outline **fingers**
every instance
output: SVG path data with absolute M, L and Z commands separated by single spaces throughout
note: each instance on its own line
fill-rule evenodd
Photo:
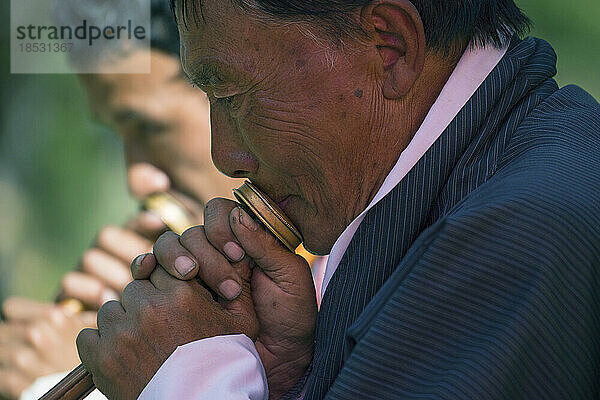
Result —
M 0 324 L 0 346 L 5 345 L 15 345 L 19 343 L 23 343 L 26 339 L 25 334 L 27 325 L 24 323 L 16 322 L 7 322 Z
M 114 226 L 107 226 L 101 230 L 98 236 L 97 243 L 98 247 L 104 250 L 118 259 L 122 261 L 127 265 L 139 254 L 146 253 L 150 251 L 152 247 L 152 243 L 148 239 L 144 238 L 132 231 Z
M 97 359 L 97 350 L 99 347 L 100 338 L 99 331 L 95 329 L 88 328 L 81 331 L 77 336 L 76 343 L 80 359 L 88 371 L 92 374 L 94 374 L 93 365 L 92 361 Z
M 220 252 L 213 247 L 206 237 L 204 227 L 199 226 L 189 229 L 180 237 L 170 231 L 161 236 L 155 245 L 154 254 L 159 264 L 172 275 L 179 278 L 190 279 L 198 275 L 208 287 L 225 299 L 231 300 L 236 298 L 241 292 L 242 280 L 236 271 Z M 249 271 L 244 279 L 249 280 Z
M 148 163 L 138 163 L 128 166 L 127 170 L 128 180 L 128 184 L 131 192 L 135 197 L 142 198 L 146 197 L 153 193 L 169 191 L 170 185 L 170 179 L 164 172 Z
M 59 322 L 60 326 L 52 322 L 41 320 L 28 327 L 26 331 L 26 336 L 29 343 L 31 343 L 32 347 L 42 354 L 50 351 L 60 351 L 60 345 L 65 340 L 74 340 L 74 335 L 69 338 L 62 337 L 63 335 L 68 336 L 66 330 L 66 320 Z
M 97 239 L 97 246 L 86 251 L 82 257 L 80 271 L 68 273 L 63 277 L 61 298 L 73 298 L 79 300 L 91 309 L 97 310 L 106 301 L 119 298 L 122 290 L 132 279 L 129 266 L 134 257 L 141 253 L 148 252 L 151 248 L 151 242 L 133 231 L 112 226 L 101 229 Z
M 118 322 L 124 318 L 125 310 L 122 305 L 119 301 L 109 301 L 102 306 L 98 312 L 97 319 L 97 323 L 99 335 L 102 336 L 103 331 L 110 328 L 114 324 L 118 324 Z
M 152 241 L 156 240 L 160 235 L 165 232 L 168 228 L 159 216 L 155 213 L 151 211 L 143 211 L 130 220 L 125 224 L 125 228 L 135 232 L 146 238 L 150 239 Z
M 27 388 L 33 383 L 32 379 L 14 370 L 10 370 L 0 369 L 0 398 L 7 399 L 18 399 L 23 391 Z
M 228 217 L 231 211 L 239 205 L 233 201 L 226 199 L 217 198 L 208 202 L 204 211 L 204 215 L 206 236 L 209 242 L 232 262 L 238 262 L 244 258 L 245 254 L 244 250 L 239 244 L 228 223 Z
M 248 267 L 246 272 L 240 269 L 236 270 L 218 250 L 214 248 L 207 238 L 203 227 L 196 227 L 185 231 L 179 239 L 179 243 L 190 252 L 197 261 L 199 265 L 199 270 L 198 274 L 204 283 L 223 298 L 228 300 L 232 300 L 238 297 L 241 292 L 243 281 L 249 281 L 251 273 Z
M 24 346 L 2 347 L 0 349 L 0 364 L 2 369 L 16 371 L 32 379 L 42 376 L 44 376 L 57 371 L 53 371 L 45 361 L 39 355 L 34 349 Z
M 239 207 L 231 211 L 229 219 L 231 228 L 237 239 L 248 255 L 274 283 L 289 294 L 304 294 L 307 286 L 313 287 L 309 266 L 303 258 L 289 251 L 270 233 L 263 227 L 253 220 L 240 206 Z
M 75 347 L 75 339 L 78 333 L 86 327 L 96 327 L 95 321 L 84 323 L 84 314 L 88 315 L 95 314 L 90 312 L 79 315 L 72 315 L 66 314 L 59 308 L 57 308 L 50 313 L 46 319 L 40 320 L 27 327 L 26 336 L 31 347 L 41 359 L 43 359 L 51 370 L 48 372 L 56 372 L 69 370 L 79 363 L 79 359 Z
M 39 318 L 45 314 L 53 306 L 48 304 L 42 303 L 27 299 L 14 297 L 15 298 L 10 298 L 4 301 L 2 305 L 2 312 L 6 320 L 13 321 L 27 321 Z
M 65 275 L 62 280 L 63 293 L 64 297 L 78 299 L 91 309 L 97 310 L 106 302 L 110 300 L 115 300 L 119 298 L 119 294 L 114 290 L 106 286 L 99 278 L 80 272 L 70 272 Z
M 96 248 L 92 248 L 84 253 L 82 260 L 82 271 L 98 278 L 109 287 L 113 289 L 120 294 L 124 288 L 132 279 L 128 265 L 122 261 L 104 251 L 100 250 Z
M 154 288 L 153 284 L 148 280 L 135 280 L 128 285 L 123 292 L 121 303 L 124 310 L 128 312 L 139 310 L 143 302 L 148 302 L 152 298 L 151 294 Z M 157 268 L 157 270 L 162 270 L 162 268 Z M 165 272 L 166 275 L 169 275 Z
M 154 270 L 149 279 L 149 281 L 140 281 L 140 285 L 149 284 L 160 291 L 168 293 L 173 296 L 178 296 L 187 293 L 191 289 L 196 294 L 208 301 L 213 302 L 213 296 L 206 288 L 196 281 L 183 281 L 173 277 L 164 268 L 160 267 Z M 135 293 L 127 296 L 137 301 L 135 306 L 139 307 L 139 300 L 142 296 L 146 300 L 151 298 L 151 293 L 152 289 L 146 286 L 136 290 Z M 129 310 L 127 306 L 125 310 Z
M 181 283 L 181 281 L 173 277 L 167 272 L 162 268 L 156 268 L 150 276 L 149 280 L 155 288 L 164 291 L 172 290 L 177 283 Z
M 198 272 L 198 264 L 193 255 L 185 248 L 180 244 L 178 235 L 172 232 L 167 232 L 160 236 L 154 246 L 154 254 L 159 264 L 164 268 L 172 275 L 181 279 L 188 280 L 194 278 Z
M 133 279 L 139 280 L 143 280 L 148 279 L 154 270 L 158 265 L 156 258 L 151 252 L 146 254 L 142 254 L 135 258 L 131 265 L 131 272 Z
M 22 373 L 34 378 L 56 372 L 64 371 L 69 369 L 79 362 L 74 344 L 75 338 L 81 329 L 86 326 L 96 326 L 94 321 L 91 325 L 83 322 L 85 317 L 89 321 L 90 312 L 79 315 L 68 315 L 60 306 L 49 305 L 48 310 L 33 321 L 17 322 L 11 321 L 0 324 L 0 365 L 6 368 L 18 369 Z

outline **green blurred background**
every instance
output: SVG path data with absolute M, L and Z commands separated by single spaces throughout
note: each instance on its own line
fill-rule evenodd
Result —
M 2 1 L 0 7 L 3 29 L 1 33 L 0 93 L 1 97 L 0 132 L 0 299 L 12 295 L 21 295 L 40 300 L 50 300 L 56 292 L 62 275 L 76 266 L 80 254 L 92 243 L 99 228 L 108 223 L 119 224 L 135 211 L 135 203 L 128 197 L 125 185 L 121 144 L 115 135 L 102 130 L 92 124 L 84 94 L 75 77 L 68 75 L 11 75 L 9 59 L 9 1 Z M 573 83 L 578 84 L 600 99 L 600 1 L 596 0 L 519 0 L 519 4 L 535 23 L 531 34 L 551 42 L 558 54 L 559 83 L 563 85 Z

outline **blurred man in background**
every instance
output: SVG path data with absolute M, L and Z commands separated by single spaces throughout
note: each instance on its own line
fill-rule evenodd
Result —
M 218 172 L 210 160 L 208 102 L 204 93 L 190 85 L 185 79 L 180 66 L 178 34 L 167 1 L 152 1 L 151 73 L 138 75 L 108 74 L 80 75 L 80 79 L 87 91 L 94 116 L 103 124 L 120 134 L 125 144 L 128 185 L 132 195 L 140 200 L 156 192 L 171 192 L 201 223 L 203 203 L 216 196 L 230 196 L 232 187 L 239 186 L 238 181 L 226 177 Z M 129 265 L 135 255 L 151 250 L 153 242 L 167 227 L 153 212 L 143 211 L 122 226 L 107 226 L 100 231 L 94 245 L 84 253 L 77 271 L 68 273 L 63 279 L 61 297 L 79 299 L 89 311 L 76 315 L 55 304 L 45 304 L 18 298 L 9 299 L 1 306 L 5 320 L 0 326 L 0 398 L 15 399 L 39 377 L 71 369 L 79 363 L 74 338 L 83 327 L 95 325 L 95 311 L 107 300 L 118 299 L 122 290 L 131 279 Z M 67 25 L 79 20 L 94 20 L 114 10 L 114 2 L 80 1 L 59 1 L 61 10 L 69 10 L 71 21 L 64 21 Z M 95 54 L 95 59 L 86 61 L 101 63 L 103 59 L 132 65 L 143 61 L 147 49 L 131 49 L 116 60 L 102 53 Z M 133 7 L 137 4 L 124 4 Z

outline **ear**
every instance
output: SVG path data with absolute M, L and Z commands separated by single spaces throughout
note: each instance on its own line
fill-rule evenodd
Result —
M 373 42 L 380 57 L 380 66 L 383 71 L 383 80 L 382 85 L 384 97 L 390 99 L 399 99 L 408 93 L 423 70 L 426 46 L 423 24 L 420 15 L 412 3 L 407 0 L 381 0 L 373 3 L 363 8 L 361 16 L 373 38 Z

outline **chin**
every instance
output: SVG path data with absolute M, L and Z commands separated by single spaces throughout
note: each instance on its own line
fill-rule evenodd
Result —
M 304 240 L 303 244 L 306 250 L 311 253 L 315 255 L 322 256 L 329 254 L 334 243 L 330 243 L 322 234 L 323 230 L 319 229 L 313 230 L 315 229 L 305 228 L 307 229 L 301 230 Z
M 321 256 L 328 255 L 334 243 L 327 237 L 326 231 L 327 222 L 320 218 L 316 217 L 312 209 L 304 207 L 305 203 L 294 197 L 293 197 L 282 207 L 282 211 L 289 217 L 291 221 L 300 232 L 303 238 L 303 247 L 312 254 Z
M 310 253 L 314 255 L 321 256 L 325 256 L 329 254 L 332 246 L 328 246 L 323 243 L 319 243 L 317 239 L 316 241 L 308 239 L 303 242 L 304 248 Z

